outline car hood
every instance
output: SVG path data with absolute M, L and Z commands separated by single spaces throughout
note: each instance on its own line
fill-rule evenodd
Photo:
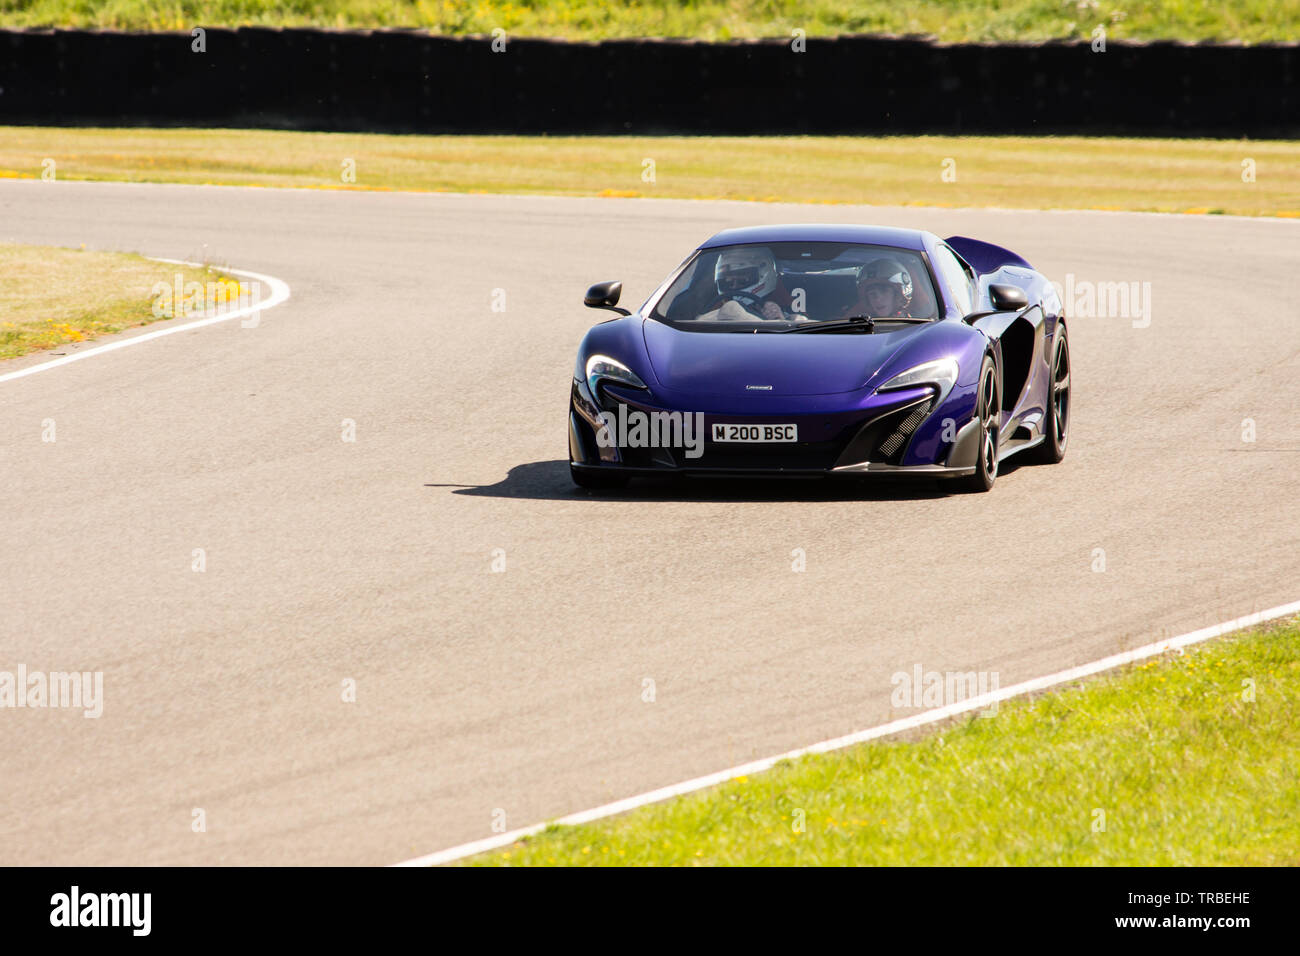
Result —
M 643 322 L 644 339 L 655 376 L 662 385 L 672 390 L 702 394 L 734 394 L 757 391 L 778 395 L 814 395 L 860 390 L 894 353 L 928 326 L 916 325 L 889 332 L 865 333 L 806 333 L 784 334 L 741 332 L 685 332 L 649 318 Z

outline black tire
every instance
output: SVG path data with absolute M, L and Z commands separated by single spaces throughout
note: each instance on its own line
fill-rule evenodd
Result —
M 992 489 L 998 472 L 1000 405 L 996 370 L 991 356 L 985 356 L 980 373 L 976 412 L 977 419 L 980 423 L 978 451 L 975 474 L 963 479 L 963 489 L 970 492 L 986 492 Z
M 1049 373 L 1051 384 L 1045 427 L 1045 438 L 1034 451 L 1036 463 L 1055 464 L 1062 460 L 1067 449 L 1070 408 L 1070 376 L 1071 372 L 1068 343 L 1065 326 L 1061 323 L 1056 334 Z
M 577 469 L 570 462 L 570 472 L 571 478 L 576 485 L 585 489 L 596 491 L 616 490 L 626 487 L 630 479 L 627 475 L 612 473 L 606 473 L 584 469 Z

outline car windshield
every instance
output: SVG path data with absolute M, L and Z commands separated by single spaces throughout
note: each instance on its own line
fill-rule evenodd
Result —
M 700 250 L 658 301 L 650 316 L 687 331 L 786 331 L 816 323 L 843 323 L 846 328 L 860 327 L 846 320 L 865 316 L 884 324 L 893 318 L 901 323 L 936 318 L 936 299 L 927 268 L 917 252 L 881 245 L 827 242 L 786 242 L 724 246 Z

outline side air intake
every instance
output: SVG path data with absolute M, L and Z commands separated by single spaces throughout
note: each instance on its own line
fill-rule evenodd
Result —
M 886 460 L 891 459 L 902 447 L 906 440 L 926 418 L 929 413 L 931 405 L 931 401 L 926 401 L 909 413 L 898 425 L 896 429 L 879 447 L 879 453 Z

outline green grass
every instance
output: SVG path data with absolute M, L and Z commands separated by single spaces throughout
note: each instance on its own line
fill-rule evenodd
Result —
M 1132 0 L 1123 4 L 1078 0 L 858 0 L 850 4 L 839 0 L 646 0 L 618 5 L 597 0 L 521 0 L 514 2 L 447 0 L 119 0 L 0 0 L 0 24 L 12 27 L 86 27 L 147 30 L 187 30 L 191 28 L 241 25 L 416 28 L 447 35 L 488 34 L 497 27 L 519 36 L 546 36 L 588 40 L 613 37 L 672 36 L 719 40 L 761 37 L 789 37 L 797 27 L 811 36 L 862 33 L 929 34 L 951 43 L 1089 37 L 1094 28 L 1104 25 L 1110 38 L 1244 41 L 1248 43 L 1295 40 L 1300 19 L 1300 0 Z
M 912 742 L 882 741 L 786 763 L 769 772 L 590 825 L 554 828 L 507 848 L 466 861 L 471 865 L 1300 865 L 1300 620 L 1214 642 L 1034 699 L 1005 702 L 994 718 L 971 717 Z M 1254 702 L 1244 699 L 1246 680 L 1254 681 Z M 1104 811 L 1105 831 L 1094 830 L 1097 810 Z M 804 832 L 793 826 L 802 811 Z
M 226 277 L 213 269 L 163 264 L 132 254 L 108 253 L 72 249 L 0 243 L 0 361 L 79 342 L 172 317 L 155 315 L 155 285 L 161 282 L 173 287 L 178 273 L 184 283 L 195 282 L 216 284 L 218 294 L 231 286 L 221 284 Z M 170 313 L 192 311 L 184 300 Z
M 113 180 L 344 189 L 416 190 L 591 196 L 736 199 L 770 201 L 1021 208 L 1090 208 L 1253 215 L 1300 215 L 1300 141 L 1278 141 L 1017 137 L 681 137 L 412 136 L 247 130 L 0 127 L 0 177 L 40 177 L 45 160 L 53 160 L 58 179 Z M 1255 181 L 1243 182 L 1243 161 L 1254 161 Z M 945 160 L 954 162 L 956 181 L 944 181 L 942 174 Z M 355 162 L 355 182 L 343 182 L 346 159 Z M 653 183 L 642 177 L 648 159 L 654 162 Z

